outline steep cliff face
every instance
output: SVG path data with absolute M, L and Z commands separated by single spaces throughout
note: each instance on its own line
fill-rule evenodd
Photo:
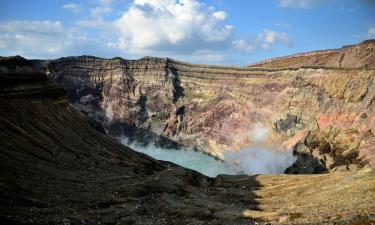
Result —
M 248 175 L 236 176 L 221 175 L 214 179 L 167 162 L 158 161 L 121 145 L 102 132 L 72 106 L 63 90 L 47 80 L 45 76 L 32 69 L 28 61 L 21 59 L 27 66 L 20 66 L 9 58 L 5 64 L 0 58 L 0 69 L 5 72 L 0 75 L 0 224 L 156 224 L 253 224 L 257 221 L 275 224 L 322 224 L 326 223 L 349 224 L 370 224 L 374 222 L 375 201 L 374 203 L 375 172 L 371 169 L 318 175 L 268 175 L 252 176 Z M 283 128 L 285 124 L 281 123 L 278 127 Z
M 360 68 L 344 68 L 327 62 L 330 67 L 317 68 L 320 64 L 304 64 L 299 68 L 290 69 L 276 68 L 245 68 L 196 65 L 160 58 L 143 58 L 139 60 L 105 59 L 84 56 L 64 58 L 46 63 L 48 76 L 64 87 L 75 105 L 97 121 L 105 122 L 110 132 L 114 134 L 131 130 L 128 135 L 135 134 L 139 139 L 161 138 L 160 144 L 165 144 L 167 140 L 206 152 L 221 159 L 225 151 L 235 150 L 252 145 L 254 141 L 250 131 L 259 124 L 268 129 L 269 134 L 260 145 L 281 149 L 293 149 L 300 156 L 294 167 L 287 171 L 291 173 L 308 173 L 321 172 L 341 166 L 354 168 L 369 163 L 374 166 L 374 142 L 375 116 L 374 112 L 375 96 L 375 74 L 372 61 L 374 57 L 373 40 L 356 45 L 344 48 L 345 55 L 355 51 L 355 57 L 350 57 L 351 66 Z M 313 56 L 326 63 L 325 56 Z M 360 67 L 364 61 L 368 64 L 367 68 Z M 292 62 L 304 57 L 292 57 Z M 275 60 L 273 64 L 284 60 Z M 128 129 L 120 129 L 124 125 Z

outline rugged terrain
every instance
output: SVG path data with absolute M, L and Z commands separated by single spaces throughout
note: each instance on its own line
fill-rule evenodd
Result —
M 159 161 L 125 147 L 107 136 L 97 122 L 87 118 L 73 107 L 64 91 L 48 80 L 45 75 L 33 69 L 29 61 L 16 56 L 16 58 L 0 58 L 0 184 L 0 224 L 247 224 L 251 224 L 255 221 L 274 224 L 370 224 L 375 222 L 375 171 L 371 168 L 316 175 L 249 175 L 235 176 L 221 175 L 214 179 L 167 162 Z
M 321 50 L 304 53 L 295 54 L 293 55 L 269 59 L 252 64 L 250 67 L 283 68 L 317 67 L 334 68 L 368 68 L 375 69 L 374 47 L 375 43 L 374 40 L 367 40 L 362 42 L 357 45 L 351 45 L 345 46 L 339 49 Z
M 362 167 L 367 164 L 375 166 L 375 111 L 375 40 L 369 40 L 356 45 L 348 46 L 335 50 L 313 52 L 269 60 L 247 68 L 198 65 L 185 63 L 166 58 L 143 58 L 139 60 L 125 60 L 121 58 L 105 59 L 88 56 L 63 58 L 50 61 L 34 61 L 35 65 L 44 70 L 48 76 L 66 89 L 71 100 L 78 109 L 106 127 L 110 134 L 132 136 L 141 141 L 147 141 L 154 137 L 160 145 L 182 145 L 205 152 L 222 159 L 224 151 L 235 151 L 241 148 L 251 146 L 254 142 L 250 131 L 259 126 L 268 129 L 268 137 L 262 140 L 262 145 L 282 150 L 293 149 L 298 156 L 296 163 L 285 172 L 292 173 L 318 173 L 329 171 Z

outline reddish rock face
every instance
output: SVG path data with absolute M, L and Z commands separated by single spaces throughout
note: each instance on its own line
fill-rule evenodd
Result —
M 250 132 L 257 123 L 268 129 L 268 135 L 261 144 L 285 148 L 293 148 L 300 157 L 299 165 L 289 172 L 319 172 L 342 165 L 356 164 L 362 166 L 369 162 L 373 162 L 373 148 L 375 127 L 374 112 L 375 99 L 374 42 L 370 41 L 321 54 L 309 54 L 274 60 L 270 63 L 258 64 L 256 68 L 245 68 L 196 65 L 159 58 L 143 58 L 139 60 L 103 59 L 88 56 L 64 58 L 46 63 L 46 67 L 49 77 L 65 87 L 71 99 L 76 107 L 98 121 L 103 123 L 110 128 L 125 125 L 151 133 L 153 137 L 161 137 L 208 153 L 222 159 L 224 151 L 235 150 L 251 145 L 254 140 Z M 331 62 L 333 58 L 326 55 L 345 54 L 340 65 Z M 318 59 L 319 63 L 305 63 L 305 57 L 312 56 Z M 307 163 L 311 169 L 307 171 L 301 170 Z M 293 65 L 289 70 L 285 67 L 289 62 Z M 297 59 L 304 62 L 300 64 L 294 64 Z M 320 168 L 315 170 L 314 165 Z

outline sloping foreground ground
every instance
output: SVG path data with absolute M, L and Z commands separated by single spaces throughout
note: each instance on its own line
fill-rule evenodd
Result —
M 318 175 L 286 175 L 222 176 L 212 179 L 193 171 L 165 162 L 158 161 L 120 145 L 95 128 L 95 123 L 85 118 L 70 105 L 63 91 L 46 80 L 44 76 L 18 67 L 9 66 L 10 59 L 0 59 L 8 62 L 5 66 L 24 72 L 16 74 L 6 68 L 0 76 L 0 224 L 7 224 L 248 224 L 252 224 L 256 221 L 271 223 L 319 224 L 324 223 L 335 224 L 369 224 L 375 222 L 375 170 L 365 169 L 350 172 L 334 173 Z M 22 61 L 28 67 L 27 61 Z

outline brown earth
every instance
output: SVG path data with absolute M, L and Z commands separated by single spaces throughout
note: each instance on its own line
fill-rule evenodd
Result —
M 8 58 L 0 58 L 0 68 L 7 68 L 0 75 L 0 224 L 7 224 L 248 224 L 294 224 L 368 224 L 375 223 L 375 170 L 368 168 L 351 171 L 314 175 L 249 175 L 235 176 L 221 175 L 214 179 L 170 163 L 156 160 L 123 146 L 107 136 L 96 122 L 84 116 L 69 104 L 69 100 L 62 89 L 58 88 L 43 75 L 31 69 L 28 61 L 18 58 L 22 62 L 22 66 Z
M 315 51 L 288 56 L 273 58 L 266 60 L 250 65 L 250 67 L 273 68 L 296 68 L 305 67 L 348 68 L 375 68 L 375 59 L 374 55 L 375 47 L 375 40 L 367 40 L 362 42 L 357 45 L 349 45 L 342 48 L 338 49 Z

